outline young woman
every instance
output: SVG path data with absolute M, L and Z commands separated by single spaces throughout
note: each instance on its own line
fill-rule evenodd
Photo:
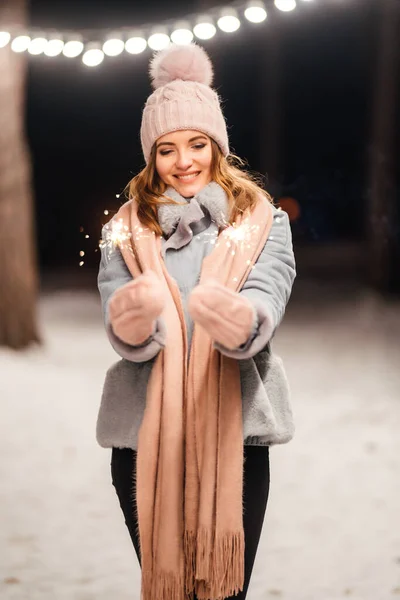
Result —
M 270 341 L 283 316 L 296 272 L 288 216 L 273 206 L 270 198 L 244 171 L 234 166 L 229 153 L 227 130 L 217 94 L 212 88 L 212 67 L 206 52 L 198 46 L 172 46 L 156 55 L 150 67 L 154 90 L 143 111 L 141 138 L 146 167 L 129 183 L 129 200 L 103 229 L 103 250 L 98 280 L 108 337 L 121 358 L 107 373 L 97 427 L 98 444 L 112 449 L 112 479 L 142 570 L 142 600 L 245 599 L 263 523 L 269 490 L 269 446 L 290 441 L 294 430 L 287 382 L 281 361 L 271 352 Z

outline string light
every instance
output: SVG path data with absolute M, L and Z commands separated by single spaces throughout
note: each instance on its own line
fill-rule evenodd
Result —
M 227 33 L 231 33 L 236 31 L 240 26 L 240 21 L 238 17 L 235 9 L 228 8 L 221 10 L 221 15 L 217 22 L 219 28 L 223 31 Z
M 204 16 L 200 16 L 197 20 L 196 24 L 193 29 L 194 33 L 198 38 L 202 40 L 206 40 L 210 39 L 215 36 L 217 30 L 212 19 L 205 15 Z
M 65 43 L 63 50 L 64 57 L 65 56 L 69 58 L 75 58 L 81 54 L 83 52 L 84 46 L 83 42 L 79 40 L 75 39 L 69 41 Z
M 176 29 L 172 32 L 171 37 L 172 42 L 179 45 L 186 45 L 190 44 L 193 40 L 194 36 L 190 28 L 190 24 L 185 21 L 181 21 L 176 24 Z
M 294 10 L 296 7 L 296 0 L 274 0 L 275 6 L 280 10 L 284 12 L 288 12 Z
M 141 35 L 137 34 L 132 36 L 126 41 L 125 45 L 125 49 L 128 53 L 133 54 L 140 54 L 146 49 L 147 45 L 147 41 Z
M 33 39 L 32 39 L 30 43 L 29 42 L 28 52 L 33 55 L 38 55 L 43 53 L 48 43 L 47 39 L 43 37 L 38 37 Z
M 260 23 L 264 21 L 267 17 L 267 12 L 266 12 L 264 3 L 260 1 L 254 0 L 251 3 L 250 1 L 244 13 L 246 18 L 246 19 L 253 23 Z
M 108 38 L 103 45 L 103 51 L 107 56 L 114 57 L 120 55 L 124 50 L 125 46 L 124 42 L 118 34 L 112 34 Z
M 52 38 L 54 39 L 49 39 L 44 50 L 44 54 L 49 57 L 55 57 L 61 54 L 63 50 L 64 46 L 64 43 L 62 39 L 56 38 Z
M 103 37 L 104 32 L 88 30 L 80 35 L 69 32 L 55 34 L 54 31 L 43 31 L 41 35 L 29 33 L 29 29 L 22 31 L 0 31 L 0 50 L 11 42 L 11 49 L 15 52 L 20 53 L 26 51 L 33 55 L 44 54 L 49 57 L 54 57 L 62 54 L 68 58 L 75 58 L 81 55 L 85 65 L 92 67 L 101 64 L 105 57 L 115 57 L 121 55 L 125 49 L 128 54 L 136 55 L 145 51 L 148 45 L 151 50 L 158 51 L 164 49 L 172 42 L 176 44 L 190 44 L 195 37 L 201 40 L 209 40 L 217 34 L 217 28 L 226 33 L 233 33 L 241 27 L 241 20 L 239 13 L 252 23 L 263 23 L 267 17 L 266 4 L 265 0 L 245 0 L 241 5 L 240 0 L 232 6 L 210 8 L 208 14 L 191 15 L 178 22 L 170 20 L 162 27 L 151 27 L 145 26 L 138 30 L 130 30 L 122 28 Z M 299 2 L 307 2 L 311 3 L 316 0 L 274 0 L 275 9 L 285 12 L 293 11 Z M 94 43 L 93 37 L 99 39 L 99 35 L 103 36 L 99 42 Z
M 82 62 L 89 67 L 95 67 L 99 65 L 103 62 L 104 58 L 104 53 L 100 46 L 96 41 L 92 43 L 87 45 L 84 53 L 82 58 Z
M 0 48 L 2 48 L 6 46 L 9 42 L 11 38 L 11 34 L 8 32 L 4 31 L 0 31 Z
M 161 50 L 167 47 L 170 43 L 170 39 L 165 29 L 159 28 L 155 30 L 154 29 L 148 40 L 148 44 L 151 49 L 156 51 Z
M 12 41 L 11 46 L 11 48 L 13 51 L 18 53 L 23 52 L 27 50 L 31 41 L 30 37 L 26 35 L 20 35 L 22 36 L 18 36 Z

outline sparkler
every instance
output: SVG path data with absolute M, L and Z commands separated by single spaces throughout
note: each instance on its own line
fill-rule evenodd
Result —
M 221 232 L 219 239 L 218 238 L 219 233 L 204 233 L 203 237 L 207 238 L 205 243 L 215 244 L 217 248 L 220 244 L 225 242 L 228 248 L 231 248 L 231 254 L 235 255 L 237 251 L 243 253 L 247 247 L 247 250 L 251 248 L 253 241 L 253 236 L 259 231 L 259 225 L 249 225 L 247 217 L 241 225 L 234 223 Z M 196 238 L 201 240 L 201 234 Z
M 103 233 L 103 238 L 100 242 L 99 245 L 101 249 L 105 248 L 109 258 L 116 247 L 122 248 L 126 247 L 133 255 L 132 245 L 127 241 L 133 239 L 137 242 L 141 239 L 149 237 L 151 235 L 155 235 L 155 231 L 150 231 L 148 228 L 137 225 L 133 228 L 133 232 L 130 231 L 128 226 L 124 224 L 123 219 L 121 218 L 117 220 L 114 219 L 104 226 Z
M 241 225 L 237 226 L 235 221 L 230 228 L 228 228 L 221 233 L 222 237 L 225 241 L 228 248 L 232 248 L 231 255 L 235 255 L 237 250 L 242 253 L 247 249 L 251 248 L 253 241 L 253 236 L 259 231 L 259 225 L 249 225 L 247 217 Z
M 122 218 L 117 220 L 113 219 L 103 227 L 103 239 L 99 242 L 99 247 L 106 250 L 109 259 L 116 246 L 123 248 L 126 243 L 130 240 L 132 235 L 127 225 L 125 225 Z
M 231 251 L 231 255 L 233 256 L 238 252 L 242 254 L 244 253 L 246 249 L 251 249 L 254 242 L 254 236 L 258 231 L 260 227 L 259 225 L 249 225 L 249 218 L 246 218 L 242 224 L 237 225 L 235 221 L 231 226 L 227 223 L 228 227 L 219 234 L 218 232 L 210 233 L 204 233 L 205 243 L 209 243 L 217 247 L 224 242 Z M 247 259 L 245 264 L 250 265 L 251 264 L 251 260 Z M 201 240 L 201 234 L 195 237 L 196 239 Z M 237 282 L 237 277 L 233 277 L 233 281 Z M 257 265 L 254 265 L 250 268 L 255 269 Z

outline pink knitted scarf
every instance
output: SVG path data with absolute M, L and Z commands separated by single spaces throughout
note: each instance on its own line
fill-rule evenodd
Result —
M 148 385 L 145 411 L 138 442 L 136 494 L 142 565 L 142 600 L 183 600 L 194 593 L 202 600 L 221 600 L 240 591 L 244 581 L 244 538 L 242 508 L 243 478 L 243 444 L 241 388 L 238 362 L 221 354 L 213 346 L 213 341 L 203 328 L 195 325 L 193 334 L 189 365 L 187 366 L 188 348 L 184 312 L 177 282 L 169 275 L 161 255 L 161 237 L 144 227 L 138 219 L 136 202 L 132 200 L 122 206 L 115 218 L 120 219 L 132 234 L 128 242 L 120 243 L 122 255 L 133 277 L 137 277 L 146 268 L 152 269 L 164 284 L 167 301 L 163 315 L 167 330 L 166 344 L 155 360 Z M 240 216 L 234 226 L 221 230 L 212 253 L 203 260 L 200 283 L 211 277 L 234 291 L 240 291 L 263 248 L 270 232 L 273 217 L 270 203 L 261 195 L 256 207 Z

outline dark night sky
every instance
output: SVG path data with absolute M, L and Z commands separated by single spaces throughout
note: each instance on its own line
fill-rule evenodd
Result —
M 230 132 L 231 145 L 237 154 L 247 158 L 252 169 L 270 174 L 273 194 L 292 194 L 300 200 L 303 211 L 298 237 L 313 242 L 359 236 L 362 231 L 362 209 L 366 185 L 367 147 L 370 139 L 372 95 L 377 38 L 377 9 L 374 0 L 316 1 L 302 4 L 294 13 L 284 14 L 271 9 L 269 22 L 255 27 L 248 24 L 230 36 L 221 32 L 211 41 L 203 43 L 215 64 L 215 83 L 223 99 Z M 98 259 L 94 242 L 105 219 L 103 209 L 117 209 L 119 204 L 115 196 L 142 165 L 139 132 L 142 107 L 150 91 L 147 69 L 150 52 L 137 57 L 126 55 L 106 60 L 100 67 L 88 69 L 77 59 L 29 57 L 27 117 L 28 133 L 33 157 L 37 208 L 40 259 L 43 266 L 75 265 L 82 240 L 79 229 L 82 224 L 92 235 L 92 246 L 86 245 L 88 265 L 95 265 Z M 200 3 L 176 1 L 170 3 L 150 1 L 143 3 L 122 2 L 31 0 L 31 25 L 64 29 L 105 28 L 162 22 L 164 18 L 180 17 L 200 10 Z M 274 70 L 278 74 L 279 142 L 274 166 L 267 164 L 263 151 L 268 144 L 265 114 L 271 114 L 268 84 Z M 342 224 L 339 211 L 350 202 L 360 209 L 359 219 Z M 276 55 L 275 68 L 264 57 L 271 48 L 268 36 L 275 40 Z M 282 186 L 273 182 L 278 178 Z

